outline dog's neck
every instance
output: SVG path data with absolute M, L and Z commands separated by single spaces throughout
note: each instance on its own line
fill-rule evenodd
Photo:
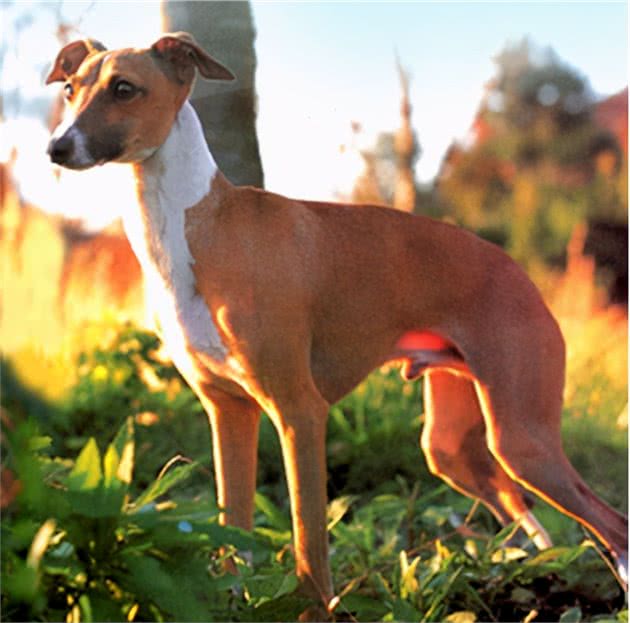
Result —
M 148 308 L 158 313 L 162 336 L 170 345 L 171 355 L 180 369 L 190 380 L 189 359 L 186 352 L 187 345 L 220 361 L 224 357 L 225 351 L 206 305 L 198 293 L 192 268 L 195 261 L 191 253 L 186 236 L 186 210 L 200 203 L 209 194 L 218 170 L 207 146 L 198 117 L 187 101 L 180 110 L 165 142 L 147 159 L 133 165 L 136 183 L 137 205 L 126 210 L 123 219 L 126 234 L 143 269 Z
M 175 274 L 192 262 L 185 238 L 185 211 L 200 202 L 209 192 L 218 168 L 207 146 L 201 124 L 191 104 L 187 100 L 179 111 L 165 142 L 143 161 L 133 165 L 138 203 L 137 209 L 126 209 L 123 219 L 126 232 L 132 246 L 143 268 L 156 268 L 164 280 L 171 281 Z

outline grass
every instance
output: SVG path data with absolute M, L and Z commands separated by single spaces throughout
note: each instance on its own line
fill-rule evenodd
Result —
M 270 499 L 258 492 L 256 526 L 253 535 L 217 525 L 218 510 L 211 496 L 199 496 L 181 488 L 199 467 L 195 463 L 170 461 L 147 486 L 137 483 L 137 473 L 143 471 L 134 454 L 139 442 L 131 416 L 102 452 L 93 437 L 87 441 L 74 461 L 51 457 L 52 437 L 41 436 L 31 420 L 7 427 L 6 439 L 10 468 L 21 484 L 2 521 L 3 614 L 5 620 L 233 620 L 237 621 L 294 620 L 306 603 L 295 591 L 288 516 Z M 361 500 L 356 496 L 342 496 L 329 503 L 329 529 L 332 541 L 331 561 L 340 599 L 336 611 L 336 620 L 424 620 L 428 621 L 521 620 L 624 620 L 623 595 L 589 539 L 576 546 L 560 546 L 541 553 L 507 544 L 515 529 L 510 526 L 495 535 L 473 509 L 465 520 L 450 503 L 447 487 L 422 488 L 417 482 L 410 491 L 407 481 L 398 479 L 398 491 Z M 254 567 L 239 563 L 239 577 L 224 572 L 220 560 L 242 548 L 252 551 Z
M 217 532 L 208 425 L 200 406 L 172 366 L 161 359 L 157 338 L 137 329 L 104 324 L 79 340 L 86 351 L 78 361 L 68 354 L 43 360 L 33 349 L 18 353 L 2 366 L 3 406 L 3 619 L 8 620 L 171 620 L 179 618 L 226 620 L 294 620 L 305 604 L 294 592 L 288 502 L 278 442 L 271 424 L 264 418 L 260 436 L 259 473 L 254 536 Z M 501 532 L 486 509 L 456 493 L 428 473 L 417 442 L 423 422 L 420 383 L 403 383 L 396 369 L 376 371 L 351 394 L 331 409 L 327 441 L 331 565 L 340 601 L 334 614 L 338 621 L 411 620 L 466 622 L 481 620 L 627 621 L 624 596 L 596 544 L 577 524 L 541 502 L 535 512 L 558 546 L 538 554 L 529 543 L 514 546 L 511 526 Z M 569 458 L 598 494 L 623 512 L 627 507 L 627 386 L 627 322 L 619 310 L 591 305 L 578 316 L 558 303 L 555 310 L 569 343 L 568 378 L 563 425 L 564 444 Z M 103 480 L 114 433 L 120 427 L 127 444 L 133 439 L 133 478 Z M 243 563 L 239 582 L 221 569 L 221 545 L 232 551 L 244 543 L 256 552 L 253 569 Z M 190 582 L 205 589 L 178 595 L 184 569 Z M 150 500 L 151 514 L 139 521 L 135 501 Z M 86 493 L 76 483 L 82 469 L 96 484 Z M 84 518 L 99 507 L 103 516 Z M 108 494 L 110 484 L 125 493 Z

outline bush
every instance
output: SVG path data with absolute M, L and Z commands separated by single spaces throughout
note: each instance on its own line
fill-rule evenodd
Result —
M 295 620 L 307 603 L 295 593 L 288 503 L 275 431 L 267 421 L 261 428 L 260 468 L 254 534 L 220 526 L 211 486 L 209 428 L 200 406 L 172 366 L 161 361 L 156 337 L 128 326 L 113 333 L 104 344 L 80 357 L 76 383 L 60 403 L 38 401 L 13 378 L 3 393 L 4 444 L 2 482 L 2 608 L 4 620 Z M 396 369 L 384 369 L 371 376 L 352 394 L 331 409 L 328 437 L 331 563 L 340 600 L 335 614 L 339 620 L 448 620 L 452 621 L 545 619 L 594 620 L 601 616 L 624 621 L 623 595 L 609 569 L 574 522 L 544 507 L 542 520 L 562 546 L 540 553 L 508 543 L 511 527 L 495 536 L 497 527 L 491 515 L 428 474 L 417 442 L 422 420 L 419 384 L 404 384 Z M 239 577 L 225 573 L 222 563 L 226 556 L 244 549 L 253 552 L 253 568 L 239 560 Z M 596 423 L 591 417 L 575 420 L 572 406 L 567 435 L 583 440 Z M 612 468 L 592 476 L 625 484 L 625 475 Z M 595 437 L 604 442 L 605 413 L 598 412 L 602 424 Z M 623 458 L 621 445 L 605 449 Z
M 45 453 L 51 439 L 37 435 L 32 423 L 21 424 L 8 434 L 9 472 L 21 485 L 2 521 L 2 607 L 4 620 L 64 620 L 68 621 L 165 620 L 203 621 L 208 620 L 255 619 L 272 606 L 274 597 L 294 618 L 304 606 L 304 600 L 290 595 L 298 585 L 295 576 L 279 563 L 267 568 L 272 550 L 268 539 L 218 524 L 218 511 L 209 501 L 164 499 L 174 486 L 183 482 L 198 467 L 194 462 L 167 469 L 136 497 L 130 497 L 135 450 L 133 421 L 128 418 L 102 456 L 93 437 L 88 441 L 75 461 L 48 458 Z M 256 575 L 241 562 L 241 577 L 225 572 L 222 562 L 239 550 L 252 551 L 258 570 Z M 246 599 L 236 596 L 237 583 L 241 585 Z
M 171 363 L 163 360 L 160 354 L 160 341 L 154 334 L 128 325 L 109 330 L 100 344 L 91 350 L 79 355 L 76 366 L 76 381 L 59 401 L 36 419 L 51 437 L 52 452 L 65 456 L 74 456 L 90 437 L 94 437 L 99 447 L 103 447 L 127 418 L 133 418 L 136 431 L 136 472 L 132 488 L 144 488 L 153 480 L 167 458 L 178 455 L 194 456 L 200 467 L 184 485 L 190 490 L 202 490 L 211 486 L 210 469 L 210 437 L 208 423 L 200 403 Z

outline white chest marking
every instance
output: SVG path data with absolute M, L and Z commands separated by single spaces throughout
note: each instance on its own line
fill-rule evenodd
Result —
M 185 235 L 185 212 L 209 193 L 217 167 L 207 147 L 200 123 L 191 105 L 187 101 L 180 111 L 166 141 L 153 155 L 137 167 L 139 209 L 129 209 L 123 217 L 126 233 L 143 269 L 148 308 L 158 316 L 163 340 L 175 364 L 189 381 L 195 374 L 187 347 L 203 352 L 220 363 L 226 358 L 227 351 L 221 340 L 206 304 L 195 288 L 195 279 L 191 267 L 194 262 Z

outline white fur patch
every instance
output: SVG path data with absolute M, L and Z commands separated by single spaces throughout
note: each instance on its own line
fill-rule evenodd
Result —
M 59 124 L 54 130 L 51 137 L 53 139 L 57 139 L 64 135 L 67 130 L 72 126 L 76 119 L 76 118 L 68 106 L 66 104 L 64 111 L 64 115 L 62 120 Z
M 65 135 L 73 141 L 74 147 L 71 160 L 68 164 L 72 166 L 85 167 L 89 167 L 97 163 L 87 148 L 87 140 L 84 134 L 79 128 L 74 125 L 76 119 L 67 106 L 63 121 L 57 127 L 52 135 L 53 139 L 58 139 Z
M 205 302 L 196 290 L 194 274 L 191 267 L 194 262 L 185 235 L 185 212 L 209 193 L 217 167 L 207 147 L 199 120 L 191 105 L 187 101 L 180 111 L 165 142 L 151 157 L 139 164 L 138 188 L 140 209 L 124 211 L 123 219 L 126 233 L 143 269 L 148 306 L 157 316 L 165 345 L 176 366 L 191 383 L 196 374 L 186 347 L 203 352 L 220 363 L 226 358 L 227 351 L 221 340 Z

